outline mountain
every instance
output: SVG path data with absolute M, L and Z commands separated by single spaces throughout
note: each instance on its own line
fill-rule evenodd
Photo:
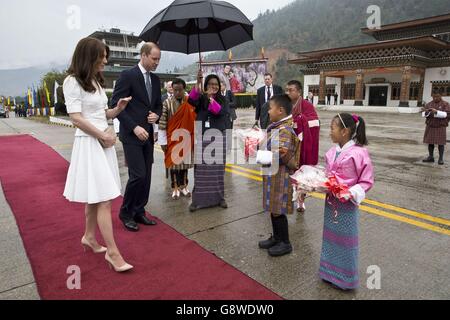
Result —
M 368 6 L 377 5 L 381 10 L 381 25 L 450 13 L 450 0 L 309 0 L 298 0 L 277 11 L 267 11 L 259 15 L 254 21 L 254 41 L 243 44 L 232 49 L 234 58 L 246 58 L 259 57 L 261 49 L 264 46 L 266 55 L 270 59 L 269 69 L 275 76 L 276 82 L 282 84 L 292 78 L 299 77 L 298 72 L 294 66 L 286 64 L 288 59 L 295 58 L 297 52 L 334 48 L 374 42 L 373 38 L 361 33 L 361 28 L 367 27 L 367 21 L 370 16 L 367 12 Z M 207 60 L 227 60 L 228 53 L 221 52 L 208 55 Z
M 26 94 L 27 88 L 31 87 L 34 83 L 35 86 L 40 83 L 40 81 L 46 73 L 56 70 L 61 71 L 68 67 L 65 65 L 53 65 L 46 67 L 34 67 L 18 69 L 4 70 L 0 70 L 0 95 L 9 96 L 25 96 Z
M 27 88 L 32 86 L 34 84 L 35 86 L 39 84 L 44 75 L 51 71 L 63 71 L 68 68 L 69 61 L 68 64 L 33 67 L 18 69 L 4 70 L 0 70 L 0 95 L 7 96 L 25 96 Z M 182 54 L 169 52 L 163 52 L 160 66 L 158 68 L 157 72 L 163 73 L 176 71 L 196 61 L 196 55 L 190 55 L 190 56 Z

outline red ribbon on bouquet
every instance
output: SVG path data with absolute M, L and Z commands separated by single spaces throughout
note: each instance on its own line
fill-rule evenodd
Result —
M 253 138 L 247 137 L 245 140 L 245 151 L 244 149 L 245 154 L 245 158 L 247 159 L 251 156 L 255 156 L 258 149 L 259 140 L 257 138 Z
M 348 186 L 344 184 L 339 184 L 336 177 L 332 175 L 324 185 L 334 197 L 338 199 L 341 203 L 343 203 L 347 202 L 352 199 L 352 195 L 351 194 Z M 334 223 L 338 223 L 337 219 L 338 215 L 338 212 L 336 203 L 332 201 L 330 195 L 327 196 L 327 201 L 330 206 L 333 207 L 334 213 Z
M 352 195 L 351 194 L 348 186 L 344 184 L 340 184 L 335 176 L 331 176 L 325 184 L 325 186 L 335 198 L 336 197 L 340 202 L 344 203 L 352 199 Z

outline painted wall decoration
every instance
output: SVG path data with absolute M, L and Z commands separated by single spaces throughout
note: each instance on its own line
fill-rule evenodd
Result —
M 227 89 L 232 91 L 235 94 L 256 94 L 258 89 L 264 85 L 264 75 L 267 71 L 267 61 L 255 61 L 232 63 L 219 62 L 216 64 L 210 64 L 202 65 L 202 70 L 205 78 L 210 74 L 217 74 L 221 80 L 225 82 Z

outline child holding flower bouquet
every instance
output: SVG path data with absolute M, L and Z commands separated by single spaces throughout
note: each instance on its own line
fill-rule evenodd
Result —
M 293 192 L 293 185 L 290 177 L 298 168 L 301 143 L 294 131 L 293 126 L 293 121 L 291 113 L 292 106 L 288 95 L 276 95 L 270 99 L 269 117 L 272 123 L 267 130 L 267 150 L 258 150 L 257 162 L 269 168 L 268 173 L 263 176 L 263 204 L 265 212 L 270 214 L 273 230 L 273 235 L 267 240 L 259 242 L 260 249 L 267 249 L 270 256 L 277 257 L 292 253 L 292 246 L 289 239 L 288 222 L 287 215 L 293 213 L 293 204 L 292 200 Z
M 368 151 L 364 146 L 368 144 L 366 136 L 364 120 L 358 116 L 345 113 L 337 115 L 332 121 L 330 138 L 337 144 L 326 153 L 326 172 L 330 182 L 339 190 L 345 189 L 342 196 L 336 196 L 336 192 L 329 192 L 325 203 L 324 218 L 323 241 L 319 273 L 320 278 L 344 290 L 358 288 L 359 284 L 358 262 L 359 254 L 358 228 L 359 214 L 358 206 L 365 199 L 366 193 L 372 188 L 374 181 L 373 166 Z

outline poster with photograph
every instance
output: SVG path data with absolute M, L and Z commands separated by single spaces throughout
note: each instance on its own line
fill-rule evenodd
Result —
M 251 94 L 253 95 L 257 93 L 258 88 L 264 86 L 264 75 L 267 71 L 267 60 L 249 61 L 232 62 L 228 63 L 224 62 L 210 63 L 205 63 L 202 67 L 204 78 L 210 74 L 217 74 L 227 87 L 227 90 L 231 90 L 235 94 Z

